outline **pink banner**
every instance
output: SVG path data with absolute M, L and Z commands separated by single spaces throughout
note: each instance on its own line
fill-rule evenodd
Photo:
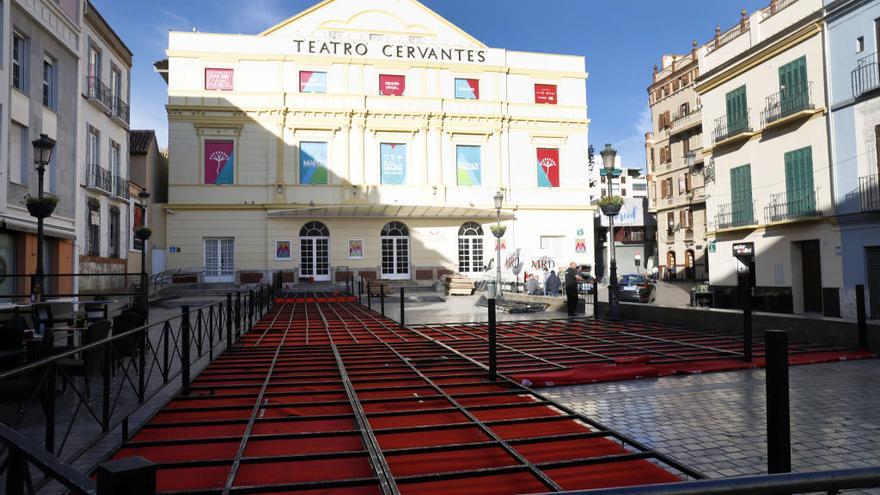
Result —
M 380 75 L 379 77 L 380 95 L 403 96 L 405 89 L 405 76 L 399 75 Z
M 233 91 L 233 69 L 221 69 L 209 68 L 205 70 L 205 89 L 208 90 Z

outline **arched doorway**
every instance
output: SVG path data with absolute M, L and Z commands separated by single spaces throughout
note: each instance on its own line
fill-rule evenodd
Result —
M 394 221 L 386 224 L 383 228 L 380 235 L 381 253 L 381 278 L 391 280 L 405 280 L 410 278 L 410 245 L 409 230 L 407 226 L 400 222 Z
M 467 222 L 460 227 L 458 234 L 458 241 L 459 273 L 464 274 L 481 274 L 483 271 L 483 258 L 484 232 L 481 226 L 475 222 Z
M 689 249 L 685 251 L 685 275 L 688 281 L 693 281 L 695 278 L 695 255 L 694 251 Z
M 322 222 L 312 221 L 304 225 L 300 231 L 300 276 L 304 278 L 310 278 L 314 281 L 330 281 L 329 249 L 330 231 Z
M 676 279 L 676 255 L 674 251 L 670 251 L 667 253 L 666 272 L 666 279 L 671 281 Z

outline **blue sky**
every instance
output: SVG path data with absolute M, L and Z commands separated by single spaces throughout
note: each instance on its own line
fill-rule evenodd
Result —
M 626 166 L 644 167 L 644 132 L 650 130 L 646 91 L 654 64 L 659 64 L 662 53 L 685 53 L 695 38 L 702 43 L 710 40 L 718 23 L 725 30 L 738 21 L 740 10 L 744 8 L 751 12 L 768 4 L 770 0 L 676 0 L 664 4 L 646 0 L 563 0 L 536 2 L 529 0 L 423 0 L 426 5 L 491 47 L 550 53 L 585 55 L 590 76 L 587 82 L 591 143 L 599 150 L 604 143 L 612 143 L 618 150 Z M 318 0 L 156 0 L 136 3 L 130 0 L 92 0 L 135 55 L 132 76 L 132 128 L 156 128 L 161 144 L 167 143 L 167 124 L 164 108 L 166 87 L 161 78 L 153 72 L 152 63 L 164 57 L 168 29 L 213 32 L 254 34 L 314 4 Z

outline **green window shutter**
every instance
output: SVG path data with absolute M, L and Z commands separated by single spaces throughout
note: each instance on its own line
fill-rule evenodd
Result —
M 783 116 L 806 107 L 809 103 L 808 98 L 808 87 L 806 67 L 806 58 L 803 56 L 791 62 L 779 67 L 780 101 L 780 109 Z
M 726 94 L 727 121 L 728 127 L 728 135 L 734 134 L 742 130 L 745 130 L 747 126 L 747 106 L 746 87 L 742 86 Z
M 732 203 L 731 201 L 732 218 L 734 225 L 744 225 L 753 223 L 753 208 L 750 163 L 742 166 L 731 169 L 730 174 Z
M 815 211 L 815 198 L 813 177 L 812 154 L 811 146 L 784 154 L 785 159 L 786 191 L 788 216 L 793 217 L 807 215 Z

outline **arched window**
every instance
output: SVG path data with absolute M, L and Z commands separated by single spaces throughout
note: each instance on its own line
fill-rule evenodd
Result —
M 474 222 L 466 222 L 459 228 L 458 239 L 459 273 L 464 274 L 477 274 L 483 272 L 483 237 L 484 233 L 481 225 Z
M 300 276 L 304 278 L 310 278 L 314 281 L 330 281 L 329 258 L 329 229 L 322 222 L 312 221 L 304 225 L 300 231 Z
M 300 237 L 329 237 L 329 229 L 322 222 L 313 221 L 306 224 L 301 228 L 300 233 Z
M 394 221 L 388 223 L 382 228 L 380 237 L 381 251 L 381 274 L 383 279 L 400 280 L 410 279 L 410 259 L 409 230 L 407 226 L 400 222 Z

